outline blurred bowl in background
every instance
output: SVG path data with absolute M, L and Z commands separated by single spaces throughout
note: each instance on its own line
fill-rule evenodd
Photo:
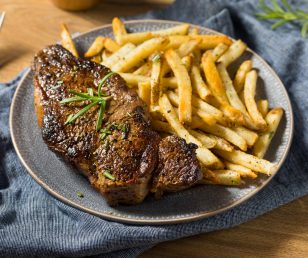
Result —
M 71 11 L 80 11 L 89 9 L 93 7 L 98 4 L 100 0 L 52 0 L 53 3 L 58 7 L 64 10 Z

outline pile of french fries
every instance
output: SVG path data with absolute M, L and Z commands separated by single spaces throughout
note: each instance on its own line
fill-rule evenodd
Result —
M 283 115 L 283 109 L 278 107 L 269 110 L 269 102 L 265 99 L 255 100 L 258 72 L 253 68 L 251 59 L 243 61 L 232 79 L 228 71 L 228 66 L 236 60 L 246 51 L 247 47 L 241 40 L 234 41 L 224 35 L 200 35 L 197 27 L 191 28 L 187 23 L 163 30 L 132 33 L 128 33 L 122 21 L 118 18 L 114 18 L 112 22 L 114 39 L 101 36 L 96 38 L 84 56 L 96 62 L 108 67 L 113 71 L 118 73 L 126 80 L 128 87 L 135 89 L 142 100 L 148 105 L 152 120 L 152 127 L 163 135 L 175 134 L 189 142 L 198 145 L 196 153 L 203 169 L 203 184 L 241 185 L 245 178 L 256 179 L 259 173 L 270 175 L 277 169 L 277 165 L 263 159 Z M 79 56 L 67 28 L 63 25 L 62 32 L 62 44 L 76 56 Z

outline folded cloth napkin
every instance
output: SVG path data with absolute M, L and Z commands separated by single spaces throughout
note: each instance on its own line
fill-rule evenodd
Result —
M 258 11 L 257 1 L 203 0 L 179 0 L 163 11 L 151 12 L 137 18 L 151 18 L 179 20 L 198 24 L 218 30 L 236 38 L 241 38 L 253 49 L 268 61 L 283 81 L 291 98 L 295 117 L 295 134 L 290 153 L 283 167 L 268 186 L 244 204 L 222 214 L 195 222 L 185 224 L 157 226 L 136 226 L 107 221 L 72 208 L 58 201 L 51 196 L 30 177 L 20 163 L 13 148 L 9 132 L 8 121 L 10 103 L 20 77 L 9 83 L 0 85 L 0 257 L 87 257 L 133 257 L 160 242 L 231 227 L 243 223 L 308 193 L 308 164 L 307 160 L 308 146 L 308 91 L 307 87 L 308 75 L 308 41 L 301 38 L 297 29 L 287 25 L 274 32 L 268 28 L 271 23 L 258 21 L 253 14 Z

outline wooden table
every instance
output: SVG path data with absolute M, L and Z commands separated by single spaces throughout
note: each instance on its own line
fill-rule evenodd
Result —
M 183 239 L 160 244 L 141 255 L 142 258 L 163 257 L 171 258 L 180 257 L 291 257 L 308 257 L 308 195 L 256 219 L 232 229 L 209 233 Z M 6 11 L 6 18 L 3 27 L 0 31 L 0 81 L 6 81 L 13 78 L 25 67 L 29 65 L 34 53 L 41 48 L 58 40 L 59 36 L 59 24 L 63 22 L 67 23 L 71 31 L 83 32 L 103 24 L 110 23 L 113 16 L 122 16 L 138 14 L 154 8 L 160 8 L 161 5 L 146 4 L 128 5 L 103 4 L 92 10 L 84 12 L 70 13 L 55 8 L 49 1 L 27 0 L 1 0 L 0 11 Z M 167 3 L 173 0 L 159 0 Z

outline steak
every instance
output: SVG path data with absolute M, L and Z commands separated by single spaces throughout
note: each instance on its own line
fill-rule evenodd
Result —
M 93 106 L 88 112 L 81 116 L 72 124 L 65 124 L 69 115 L 75 114 L 88 104 L 87 101 L 75 102 L 65 105 L 59 104 L 64 98 L 74 97 L 69 91 L 87 92 L 88 87 L 96 91 L 99 83 L 105 75 L 111 72 L 108 68 L 87 60 L 76 58 L 68 51 L 59 45 L 52 45 L 42 50 L 35 56 L 32 68 L 34 75 L 34 92 L 35 110 L 37 115 L 38 123 L 41 128 L 43 138 L 50 149 L 64 157 L 80 169 L 94 187 L 104 195 L 110 205 L 125 204 L 134 204 L 142 202 L 149 191 L 153 172 L 156 166 L 158 157 L 159 135 L 151 129 L 149 117 L 145 104 L 140 100 L 135 91 L 128 89 L 124 80 L 119 75 L 114 74 L 108 78 L 103 89 L 106 96 L 111 96 L 106 109 L 102 125 L 109 133 L 103 137 L 96 127 L 99 105 Z M 106 177 L 106 171 L 113 177 Z M 126 128 L 124 136 L 121 128 Z
M 168 136 L 161 140 L 159 147 L 159 157 L 157 170 L 156 170 L 153 181 L 152 192 L 155 192 L 155 197 L 160 198 L 164 192 L 174 192 L 182 190 L 190 187 L 198 183 L 202 178 L 202 174 L 200 164 L 196 156 L 195 150 L 197 149 L 197 145 L 191 143 L 187 144 L 184 139 L 180 138 L 176 136 Z

